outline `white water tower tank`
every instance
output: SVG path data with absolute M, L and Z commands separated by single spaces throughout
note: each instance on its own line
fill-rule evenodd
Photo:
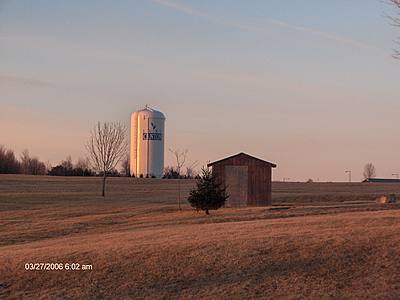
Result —
M 131 114 L 131 140 L 130 163 L 130 167 L 131 175 L 137 177 L 155 177 L 159 178 L 163 176 L 164 168 L 164 155 L 165 133 L 165 115 L 159 111 L 150 108 L 146 106 L 145 108 Z

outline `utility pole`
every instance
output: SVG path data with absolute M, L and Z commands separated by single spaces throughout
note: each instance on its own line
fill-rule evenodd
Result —
M 347 173 L 349 176 L 349 183 L 353 182 L 352 181 L 352 171 L 350 170 L 346 170 L 345 173 Z
M 182 211 L 181 204 L 181 177 L 179 173 L 178 182 L 178 188 L 179 192 L 178 199 L 178 206 L 180 211 Z

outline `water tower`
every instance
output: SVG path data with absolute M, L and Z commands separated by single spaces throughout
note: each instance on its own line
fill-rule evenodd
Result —
M 132 113 L 131 118 L 131 140 L 130 163 L 130 167 L 131 175 L 137 177 L 162 177 L 164 170 L 164 155 L 165 133 L 165 115 L 159 111 L 150 108 L 147 106 L 143 109 Z

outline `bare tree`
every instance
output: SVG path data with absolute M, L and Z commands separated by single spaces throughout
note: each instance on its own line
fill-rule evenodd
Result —
M 34 175 L 45 175 L 46 173 L 46 167 L 44 163 L 40 161 L 37 157 L 33 157 L 35 158 L 31 158 L 29 165 L 29 174 Z
M 29 170 L 31 159 L 29 153 L 30 152 L 26 149 L 22 152 L 21 156 L 20 161 L 21 159 L 21 170 L 22 174 L 29 174 Z
M 89 170 L 90 160 L 87 158 L 78 158 L 77 163 L 76 161 L 75 168 L 78 169 L 85 170 Z
M 40 161 L 37 157 L 30 157 L 29 152 L 29 151 L 25 149 L 22 153 L 21 158 L 21 171 L 23 174 L 36 175 L 45 175 L 46 173 L 46 167 L 44 163 Z
M 8 149 L 2 145 L 0 145 L 0 173 L 9 173 L 16 174 L 20 172 L 20 164 L 15 156 L 14 152 L 10 149 Z
M 48 174 L 49 170 L 50 172 L 52 168 L 52 165 L 50 161 L 48 159 L 45 163 L 46 170 L 46 174 Z
M 105 197 L 105 186 L 108 173 L 115 169 L 117 165 L 127 153 L 127 142 L 126 138 L 127 128 L 120 123 L 102 123 L 98 122 L 96 126 L 92 130 L 89 140 L 86 146 L 92 166 L 98 172 L 103 175 L 102 188 L 102 196 Z
M 389 16 L 387 17 L 391 20 L 391 24 L 396 27 L 400 27 L 400 0 L 389 0 L 387 1 L 399 10 L 395 16 Z M 400 59 L 400 49 L 394 49 L 394 52 L 393 57 L 397 59 Z M 397 39 L 396 44 L 397 42 L 398 47 L 400 47 L 400 39 Z
M 177 149 L 169 149 L 170 152 L 174 155 L 176 162 L 176 171 L 177 171 L 179 175 L 181 175 L 181 171 L 186 162 L 188 153 L 188 150 L 186 149 L 181 151 Z
M 364 167 L 364 171 L 363 173 L 364 179 L 367 179 L 376 177 L 376 170 L 375 166 L 371 163 L 367 163 Z
M 130 158 L 129 154 L 126 154 L 125 158 L 122 161 L 122 172 L 125 176 L 129 177 L 131 176 L 130 171 Z
M 186 168 L 186 178 L 191 179 L 192 179 L 197 175 L 195 169 L 197 167 L 198 163 L 198 161 L 195 161 L 187 167 Z
M 61 166 L 69 173 L 72 173 L 74 167 L 72 162 L 72 158 L 69 154 L 66 159 L 61 162 Z
M 72 174 L 75 176 L 88 176 L 92 174 L 92 170 L 90 168 L 90 159 L 86 157 L 87 158 L 78 158 L 77 162 L 74 164 L 74 168 L 72 170 Z

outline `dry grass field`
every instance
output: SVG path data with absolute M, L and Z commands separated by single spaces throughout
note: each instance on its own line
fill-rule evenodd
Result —
M 382 298 L 395 299 L 400 297 L 400 204 L 383 205 L 374 203 L 375 197 L 387 193 L 400 194 L 400 185 L 321 183 L 273 183 L 274 207 L 211 210 L 210 216 L 194 211 L 184 202 L 182 211 L 177 210 L 178 182 L 174 180 L 137 180 L 129 178 L 109 178 L 106 198 L 99 197 L 100 183 L 99 178 L 73 178 L 0 175 L 0 298 L 63 299 L 103 299 L 192 298 L 225 299 L 258 298 L 275 299 Z M 25 263 L 75 263 L 92 266 L 92 270 L 24 270 Z M 181 181 L 183 199 L 194 183 L 190 181 Z

